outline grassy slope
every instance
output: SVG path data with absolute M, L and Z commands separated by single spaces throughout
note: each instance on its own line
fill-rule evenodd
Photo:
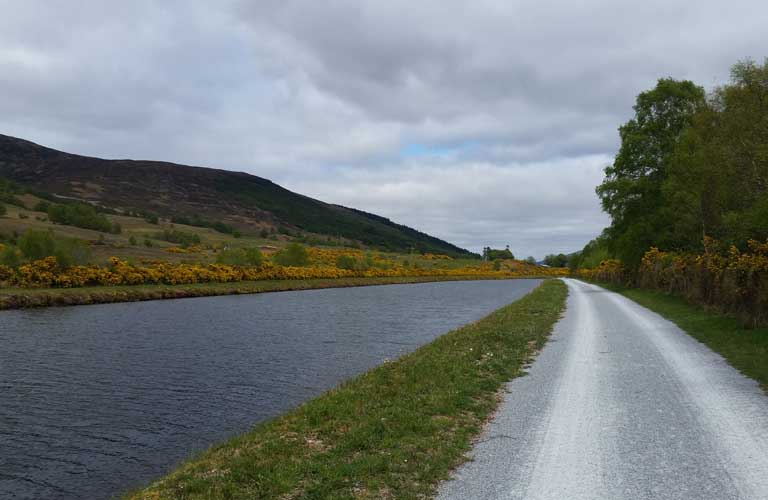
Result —
M 133 499 L 272 498 L 416 498 L 433 493 L 439 481 L 448 477 L 450 471 L 461 462 L 471 443 L 498 404 L 498 395 L 505 382 L 523 374 L 522 367 L 543 344 L 564 307 L 567 289 L 560 280 L 549 280 L 527 296 L 479 321 L 449 333 L 399 360 L 378 367 L 305 404 L 281 417 L 256 426 L 253 430 L 199 456 L 145 490 L 134 494 Z
M 10 234 L 14 232 L 21 233 L 29 229 L 36 230 L 53 231 L 57 237 L 74 238 L 90 242 L 103 238 L 106 244 L 91 246 L 94 263 L 104 263 L 108 257 L 113 256 L 133 260 L 143 259 L 160 260 L 176 262 L 188 260 L 214 262 L 215 256 L 209 251 L 196 254 L 177 254 L 166 252 L 165 249 L 177 245 L 156 239 L 155 235 L 159 232 L 172 229 L 198 234 L 205 244 L 228 245 L 232 247 L 251 246 L 272 246 L 278 248 L 286 244 L 287 238 L 281 235 L 277 241 L 265 238 L 259 238 L 249 235 L 239 238 L 217 232 L 213 229 L 169 223 L 165 220 L 159 224 L 150 224 L 140 218 L 124 216 L 107 215 L 111 221 L 120 223 L 123 233 L 115 235 L 71 226 L 54 224 L 47 220 L 47 214 L 6 204 L 7 215 L 0 218 L 0 233 Z M 33 207 L 40 199 L 30 195 L 18 196 L 29 207 Z M 143 241 L 148 238 L 152 240 L 153 247 L 144 246 Z M 132 235 L 137 241 L 138 245 L 130 245 L 129 240 Z M 20 212 L 28 217 L 23 219 L 19 217 Z
M 699 306 L 689 304 L 679 297 L 656 291 L 612 286 L 600 283 L 600 285 L 618 292 L 675 323 L 686 332 L 726 358 L 732 365 L 746 375 L 758 381 L 764 389 L 768 391 L 768 328 L 746 329 L 739 320 L 731 316 L 707 310 Z
M 85 199 L 97 200 L 106 206 L 145 210 L 163 215 L 197 215 L 212 221 L 222 220 L 240 227 L 244 233 L 258 232 L 263 225 L 276 226 L 289 225 L 307 232 L 362 241 L 365 245 L 393 251 L 406 252 L 415 247 L 418 252 L 444 253 L 457 257 L 472 257 L 469 252 L 450 243 L 375 215 L 329 204 L 290 191 L 268 180 L 244 173 L 150 161 L 108 160 L 63 153 L 31 142 L 0 134 L 0 175 L 41 191 Z M 41 168 L 45 168 L 46 176 L 38 175 Z
M 202 240 L 203 246 L 207 245 L 237 247 L 260 247 L 267 253 L 278 250 L 294 239 L 279 233 L 263 239 L 250 233 L 238 238 L 207 228 L 170 223 L 166 220 L 161 220 L 159 224 L 150 224 L 141 218 L 125 216 L 107 215 L 108 219 L 122 225 L 122 233 L 116 235 L 70 226 L 54 224 L 47 220 L 47 214 L 30 209 L 41 199 L 28 194 L 16 197 L 24 202 L 27 208 L 6 204 L 7 216 L 0 216 L 0 234 L 10 235 L 15 232 L 20 234 L 29 229 L 36 230 L 52 231 L 57 237 L 78 239 L 89 242 L 96 242 L 100 238 L 104 238 L 104 245 L 91 245 L 94 263 L 105 264 L 108 257 L 115 256 L 125 260 L 137 261 L 141 259 L 177 262 L 187 261 L 207 263 L 215 262 L 216 256 L 211 250 L 205 249 L 198 253 L 183 254 L 169 253 L 164 249 L 178 245 L 154 238 L 156 234 L 165 230 L 175 229 L 185 232 L 198 234 Z M 478 264 L 479 260 L 471 258 L 455 258 L 451 260 L 427 260 L 417 254 L 390 252 L 378 252 L 392 260 L 408 260 L 424 268 L 440 267 L 451 268 Z M 143 243 L 146 238 L 152 240 L 152 247 L 146 247 Z M 137 241 L 137 245 L 130 245 L 129 240 L 132 235 Z M 20 218 L 20 213 L 27 217 Z

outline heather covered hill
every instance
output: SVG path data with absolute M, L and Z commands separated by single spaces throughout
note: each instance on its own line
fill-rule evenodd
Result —
M 207 221 L 220 221 L 244 233 L 273 229 L 311 233 L 358 241 L 365 245 L 385 250 L 431 252 L 455 256 L 471 256 L 470 252 L 437 238 L 373 214 L 323 202 L 290 191 L 266 179 L 240 172 L 189 166 L 157 161 L 109 160 L 65 153 L 10 136 L 0 135 L 0 175 L 31 188 L 60 197 L 78 199 L 120 211 L 149 213 L 171 218 L 194 218 Z

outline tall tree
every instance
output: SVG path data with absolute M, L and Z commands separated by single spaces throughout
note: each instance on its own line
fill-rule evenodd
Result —
M 768 60 L 761 66 L 751 61 L 740 62 L 733 67 L 731 82 L 715 90 L 706 109 L 699 111 L 685 132 L 672 157 L 668 179 L 664 187 L 670 211 L 675 214 L 672 225 L 678 246 L 684 248 L 699 248 L 703 234 L 715 237 L 726 245 L 745 247 L 748 238 L 763 240 L 768 237 Z
M 636 266 L 649 246 L 668 240 L 672 233 L 666 228 L 669 216 L 665 211 L 662 188 L 667 177 L 670 158 L 684 130 L 691 121 L 694 114 L 705 106 L 705 90 L 690 81 L 680 81 L 668 78 L 659 80 L 656 87 L 639 95 L 634 106 L 635 116 L 620 128 L 621 146 L 613 164 L 605 169 L 606 178 L 597 189 L 603 208 L 613 218 L 607 233 L 611 250 L 630 267 Z

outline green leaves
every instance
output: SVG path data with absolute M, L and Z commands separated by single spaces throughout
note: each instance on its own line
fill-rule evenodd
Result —
M 705 106 L 704 90 L 689 81 L 679 81 L 671 79 L 660 79 L 655 88 L 639 94 L 634 108 L 636 116 L 620 128 L 621 146 L 613 164 L 605 169 L 606 176 L 604 182 L 596 189 L 604 209 L 613 219 L 607 234 L 613 250 L 629 267 L 637 267 L 645 250 L 665 237 L 664 232 L 668 225 L 663 212 L 663 199 L 662 186 L 667 178 L 669 160 L 683 132 L 696 112 Z

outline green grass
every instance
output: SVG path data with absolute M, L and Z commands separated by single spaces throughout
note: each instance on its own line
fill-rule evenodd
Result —
M 708 310 L 700 306 L 690 304 L 679 297 L 657 291 L 633 288 L 626 288 L 599 283 L 599 285 L 618 292 L 643 306 L 656 312 L 676 324 L 690 335 L 705 344 L 728 360 L 731 365 L 746 375 L 758 381 L 764 389 L 768 391 L 768 328 L 746 328 L 740 320 L 732 316 Z
M 374 369 L 276 419 L 258 425 L 252 430 L 198 456 L 144 490 L 133 494 L 132 499 L 154 499 L 363 498 L 422 498 L 433 493 L 439 481 L 448 478 L 450 471 L 462 462 L 475 437 L 498 405 L 500 391 L 508 380 L 523 374 L 522 367 L 541 348 L 564 307 L 567 289 L 560 280 L 548 280 L 530 294 L 477 322 L 453 331 L 410 354 Z

